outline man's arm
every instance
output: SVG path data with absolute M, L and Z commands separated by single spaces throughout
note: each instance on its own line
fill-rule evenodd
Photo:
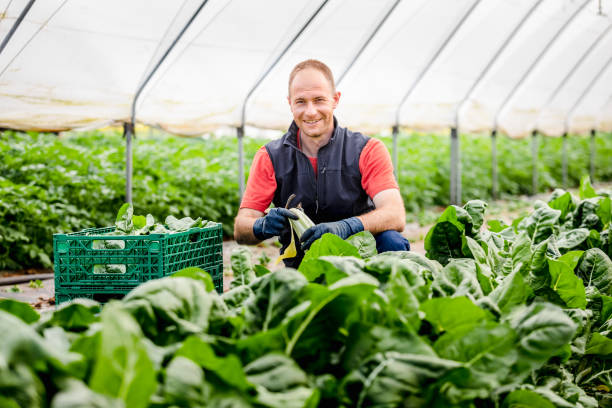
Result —
M 365 230 L 369 231 L 373 234 L 377 234 L 386 230 L 395 230 L 403 233 L 405 226 L 405 210 L 402 198 L 398 189 L 388 189 L 380 192 L 374 196 L 373 201 L 376 208 L 372 211 L 356 217 L 362 222 Z
M 234 237 L 238 244 L 245 245 L 259 244 L 260 240 L 256 238 L 253 232 L 253 225 L 256 220 L 264 215 L 264 213 L 260 211 L 248 208 L 243 208 L 239 210 L 235 219 L 234 232 Z

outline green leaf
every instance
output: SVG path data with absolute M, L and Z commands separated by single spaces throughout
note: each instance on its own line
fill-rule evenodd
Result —
M 590 339 L 586 347 L 585 354 L 590 355 L 598 355 L 607 356 L 612 354 L 612 340 L 606 337 L 599 333 L 595 332 Z
M 165 379 L 163 387 L 163 394 L 165 398 L 165 403 L 172 406 L 201 406 L 205 404 L 209 398 L 210 390 L 205 380 L 203 371 L 196 363 L 189 359 L 182 356 L 175 356 L 170 362 L 166 368 L 165 373 Z
M 115 224 L 116 224 L 117 230 L 126 233 L 130 232 L 133 228 L 133 224 L 132 220 L 133 214 L 133 207 L 131 203 L 125 203 L 118 211 Z
M 182 277 L 188 278 L 200 281 L 204 284 L 207 291 L 210 292 L 215 289 L 214 283 L 210 274 L 202 269 L 197 267 L 189 267 L 178 271 L 172 274 L 171 277 L 175 278 Z
M 585 228 L 580 228 L 562 232 L 558 236 L 556 242 L 557 247 L 562 253 L 568 250 L 575 249 L 587 249 L 583 247 L 589 235 L 589 230 Z
M 391 351 L 384 353 L 378 353 L 363 362 L 360 368 L 347 377 L 344 381 L 344 390 L 351 402 L 349 406 L 364 407 L 424 407 L 428 406 L 422 395 L 423 391 L 429 386 L 452 371 L 459 368 L 461 364 L 455 361 L 439 358 L 435 356 L 421 355 L 409 353 L 399 353 Z
M 66 380 L 66 384 L 54 397 L 51 404 L 51 408 L 124 408 L 126 404 L 121 400 L 95 392 L 89 388 L 81 381 L 74 379 Z
M 583 281 L 574 274 L 573 268 L 568 265 L 568 263 L 558 260 L 548 259 L 549 271 L 551 277 L 550 288 L 557 293 L 569 308 L 576 308 L 585 309 L 586 305 L 586 295 Z
M 470 200 L 462 207 L 467 211 L 471 217 L 474 231 L 478 232 L 483 224 L 485 212 L 487 207 L 487 203 L 481 200 Z
M 502 323 L 506 323 L 516 331 L 519 341 L 517 345 L 520 356 L 513 370 L 516 375 L 524 375 L 533 369 L 542 365 L 552 356 L 557 354 L 562 347 L 571 341 L 575 333 L 577 326 L 560 308 L 550 303 L 543 302 L 515 308 L 508 316 L 502 316 Z
M 459 258 L 461 259 L 452 259 L 443 269 L 440 273 L 435 276 L 432 286 L 432 290 L 446 296 L 461 296 L 469 294 L 476 299 L 481 298 L 484 294 L 478 280 L 475 261 L 471 259 Z
M 132 219 L 133 225 L 135 229 L 141 229 L 145 227 L 147 223 L 146 220 L 145 216 L 138 215 L 134 215 Z
M 452 331 L 466 327 L 471 327 L 484 320 L 490 319 L 490 317 L 484 310 L 477 306 L 465 296 L 450 298 L 434 298 L 422 303 L 420 308 L 425 314 L 425 319 L 429 321 L 438 333 L 446 331 Z
M 543 241 L 553 234 L 555 225 L 556 225 L 561 215 L 561 211 L 550 208 L 548 205 L 541 205 L 527 217 L 522 220 L 518 225 L 518 230 L 527 230 L 529 237 L 533 244 L 537 244 Z
M 0 299 L 0 310 L 3 310 L 19 318 L 25 322 L 29 324 L 37 321 L 40 319 L 40 315 L 28 304 L 11 299 Z
M 170 215 L 165 218 L 165 223 L 171 231 L 176 232 L 182 232 L 201 225 L 201 218 L 193 219 L 190 217 L 186 217 L 179 219 L 171 215 Z
M 583 280 L 585 286 L 595 286 L 601 294 L 608 295 L 612 295 L 612 262 L 605 253 L 598 248 L 592 248 L 583 253 L 575 273 Z
M 142 333 L 138 324 L 133 317 L 124 311 L 120 303 L 112 302 L 105 306 L 101 314 L 102 336 L 89 384 L 92 390 L 103 394 L 122 399 L 128 407 L 145 407 L 149 405 L 149 399 L 156 389 L 155 371 L 144 346 L 141 341 Z
M 123 300 L 124 309 L 133 315 L 139 323 L 144 334 L 157 345 L 165 345 L 175 343 L 194 333 L 210 332 L 218 329 L 226 323 L 229 311 L 218 294 L 214 291 L 208 292 L 202 281 L 183 277 L 170 277 L 172 276 L 145 282 L 126 295 Z
M 509 326 L 491 321 L 481 322 L 472 328 L 467 326 L 459 330 L 442 335 L 433 346 L 440 357 L 455 361 L 464 362 L 469 369 L 472 377 L 473 386 L 478 387 L 486 384 L 485 389 L 497 388 L 504 383 L 510 372 L 512 366 L 516 361 L 518 356 L 514 350 L 516 338 L 515 332 Z
M 284 329 L 288 340 L 285 350 L 285 354 L 294 358 L 303 367 L 309 371 L 316 370 L 322 370 L 330 364 L 333 353 L 337 353 L 344 337 L 340 331 L 359 304 L 371 298 L 374 291 L 378 288 L 379 282 L 365 272 L 351 275 L 338 281 L 327 288 L 316 284 L 310 284 L 308 300 L 291 312 L 284 322 Z
M 310 282 L 315 281 L 326 285 L 330 285 L 343 278 L 353 274 L 362 272 L 364 267 L 364 262 L 360 259 L 348 256 L 322 256 L 316 259 L 311 259 L 306 262 L 302 262 L 299 269 Z M 324 280 L 318 279 L 322 274 L 325 278 Z
M 609 197 L 604 197 L 599 202 L 599 206 L 596 211 L 597 216 L 599 217 L 604 227 L 609 226 L 612 219 L 612 199 Z
M 290 309 L 291 309 L 303 301 L 303 292 L 308 283 L 304 275 L 293 269 L 286 268 L 271 272 L 270 274 L 265 275 L 252 283 L 251 286 L 254 296 L 245 303 L 245 318 L 247 322 L 247 326 L 246 330 L 250 333 L 254 333 L 261 330 L 265 331 L 280 324 Z
M 336 235 L 327 233 L 318 240 L 314 242 L 304 256 L 302 263 L 306 261 L 328 255 L 347 256 L 353 256 L 357 258 L 362 258 L 357 248 Z
M 537 393 L 533 391 L 529 390 L 515 390 L 508 395 L 504 400 L 502 408 L 555 408 L 555 406 L 547 399 L 541 396 Z
M 99 320 L 98 314 L 100 313 L 101 308 L 99 303 L 93 300 L 87 299 L 77 299 L 70 302 L 61 304 L 53 313 L 51 318 L 46 324 L 61 327 L 65 330 L 74 331 L 81 331 L 86 329 L 93 323 Z
M 560 219 L 565 220 L 566 216 L 574 210 L 575 206 L 573 203 L 572 197 L 569 192 L 565 192 L 565 193 L 555 198 L 548 202 L 548 205 L 552 208 L 561 211 Z
M 526 284 L 524 279 L 518 270 L 515 270 L 502 281 L 489 295 L 491 299 L 499 308 L 503 313 L 507 313 L 516 306 L 525 304 L 528 299 L 532 296 L 533 292 L 531 288 Z
M 579 196 L 581 200 L 583 200 L 589 198 L 597 197 L 597 194 L 593 188 L 590 181 L 590 176 L 586 175 L 581 178 L 579 192 Z
M 231 267 L 234 277 L 231 287 L 234 287 L 238 285 L 247 285 L 256 278 L 255 272 L 254 271 L 251 252 L 249 248 L 244 246 L 238 246 L 233 249 L 230 257 Z
M 488 225 L 490 231 L 495 232 L 499 232 L 510 227 L 502 220 L 493 219 L 487 221 L 487 225 Z
M 272 353 L 261 357 L 245 366 L 245 372 L 249 381 L 257 385 L 257 393 L 256 400 L 265 406 L 275 408 L 292 408 L 313 407 L 317 405 L 318 399 L 318 393 L 316 388 L 310 386 L 307 376 L 294 361 L 282 354 Z
M 462 249 L 462 236 L 464 235 L 465 227 L 457 218 L 457 209 L 453 206 L 449 206 L 439 218 L 437 222 L 428 232 L 425 239 L 424 245 L 428 258 L 438 261 L 443 265 L 447 264 L 451 258 L 463 257 Z
M 195 336 L 189 336 L 182 344 L 175 354 L 175 356 L 183 356 L 193 361 L 208 371 L 212 372 L 220 379 L 228 385 L 238 390 L 243 391 L 249 390 L 252 386 L 247 380 L 240 360 L 234 355 L 228 355 L 224 357 L 218 357 L 214 352 L 211 346 L 201 339 Z
M 346 241 L 358 249 L 359 254 L 361 258 L 366 259 L 375 255 L 379 253 L 376 248 L 376 241 L 373 235 L 368 231 L 362 231 L 346 239 Z

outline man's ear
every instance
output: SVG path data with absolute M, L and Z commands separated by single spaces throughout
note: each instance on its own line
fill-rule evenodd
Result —
M 341 92 L 337 91 L 333 97 L 334 103 L 334 109 L 336 108 L 339 102 L 340 96 L 341 96 Z

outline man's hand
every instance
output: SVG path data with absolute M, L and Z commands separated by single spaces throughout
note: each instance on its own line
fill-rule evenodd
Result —
M 262 240 L 280 235 L 283 230 L 288 227 L 288 219 L 298 219 L 298 216 L 287 209 L 283 208 L 271 208 L 266 216 L 256 219 L 253 225 L 253 233 L 257 239 Z
M 364 230 L 364 227 L 361 221 L 356 217 L 353 217 L 335 222 L 323 223 L 311 227 L 304 232 L 301 238 L 302 248 L 304 251 L 310 248 L 313 242 L 326 233 L 331 233 L 345 239 L 352 235 Z

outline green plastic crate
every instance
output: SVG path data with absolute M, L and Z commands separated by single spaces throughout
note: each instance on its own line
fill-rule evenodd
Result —
M 55 293 L 55 303 L 60 304 L 64 302 L 79 298 L 85 298 L 95 300 L 104 303 L 112 299 L 121 299 L 131 291 L 135 287 L 127 285 L 125 286 L 119 285 L 110 285 L 102 289 L 98 288 L 78 288 L 60 289 L 56 288 Z M 216 265 L 218 266 L 208 268 L 207 270 L 213 277 L 214 285 L 218 293 L 222 293 L 223 289 L 223 265 Z
M 114 231 L 115 227 L 88 229 L 78 232 L 66 234 L 54 234 L 53 239 L 56 304 L 70 297 L 90 297 L 94 295 L 125 294 L 141 283 L 166 276 L 187 267 L 199 267 L 209 272 L 219 293 L 223 292 L 222 237 L 222 225 L 218 223 L 214 226 L 203 228 L 193 228 L 188 231 L 170 234 L 155 234 L 139 236 L 107 236 L 102 234 Z M 115 249 L 105 249 L 107 245 Z

